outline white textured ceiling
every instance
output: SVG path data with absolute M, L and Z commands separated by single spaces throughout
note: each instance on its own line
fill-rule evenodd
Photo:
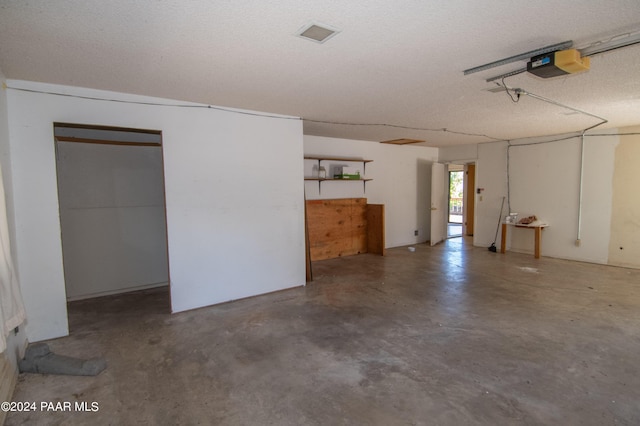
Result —
M 489 138 L 436 131 L 407 130 L 388 126 L 358 126 L 316 123 L 308 120 L 354 123 L 375 123 L 488 135 L 499 140 L 578 131 L 599 121 L 525 96 L 515 104 L 503 93 L 490 93 L 485 79 L 524 66 L 523 61 L 464 77 L 462 70 L 570 39 L 579 48 L 617 34 L 640 30 L 640 0 L 482 0 L 400 1 L 378 0 L 223 0 L 0 0 L 0 68 L 7 78 L 73 85 L 305 117 L 305 134 L 379 141 L 404 137 L 426 139 L 429 146 L 483 142 Z M 592 57 L 590 72 L 545 80 L 525 73 L 507 79 L 505 83 L 610 120 L 605 128 L 640 124 L 640 44 Z M 342 30 L 323 45 L 294 36 L 296 31 L 313 20 Z

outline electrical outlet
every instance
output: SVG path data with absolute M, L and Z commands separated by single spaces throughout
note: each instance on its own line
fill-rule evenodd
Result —
M 418 230 L 414 230 L 414 236 L 418 236 L 419 235 L 419 231 Z

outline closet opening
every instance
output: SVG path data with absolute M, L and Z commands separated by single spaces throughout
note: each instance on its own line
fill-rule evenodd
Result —
M 171 312 L 170 298 L 163 157 L 161 131 L 63 123 L 54 123 L 57 179 L 65 284 L 70 328 L 72 333 L 74 322 L 88 320 L 80 315 L 92 306 L 115 306 L 123 310 L 158 310 L 165 314 Z

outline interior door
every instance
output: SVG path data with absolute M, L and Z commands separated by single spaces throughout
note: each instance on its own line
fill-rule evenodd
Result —
M 447 231 L 447 213 L 448 215 L 446 183 L 445 177 L 446 171 L 445 165 L 440 163 L 432 163 L 431 195 L 431 235 L 430 242 L 431 246 L 443 241 L 446 237 Z
M 464 206 L 465 216 L 464 215 L 465 233 L 468 236 L 473 236 L 474 232 L 475 201 L 475 164 L 469 164 L 465 175 L 466 179 L 465 185 L 466 199 L 464 202 Z

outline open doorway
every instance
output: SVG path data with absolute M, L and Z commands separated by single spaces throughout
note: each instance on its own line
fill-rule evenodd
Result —
M 447 234 L 448 238 L 459 237 L 463 236 L 463 228 L 464 218 L 463 214 L 464 210 L 464 166 L 450 164 L 448 167 L 449 186 L 448 184 L 448 232 Z
M 106 297 L 133 292 L 153 292 L 155 303 L 165 312 L 170 312 L 169 279 L 162 145 L 161 131 L 129 129 L 61 123 L 54 123 L 59 206 L 66 294 L 70 309 L 81 300 Z M 158 304 L 158 293 L 162 294 L 166 302 Z
M 463 227 L 463 234 L 468 237 L 472 237 L 474 235 L 475 215 L 475 198 L 476 194 L 475 175 L 475 163 L 468 163 L 464 166 L 465 168 L 464 181 L 463 185 L 464 189 L 464 203 L 463 216 L 464 220 Z

